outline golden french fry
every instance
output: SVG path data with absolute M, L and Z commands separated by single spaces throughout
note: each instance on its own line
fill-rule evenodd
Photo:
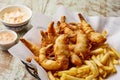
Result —
M 89 67 L 90 65 L 90 68 L 92 72 L 94 78 L 98 76 L 99 75 L 99 71 L 97 65 L 93 62 L 95 61 L 85 61 L 85 62 Z
M 86 65 L 81 65 L 83 66 L 79 67 L 77 73 L 80 74 L 85 73 L 89 73 L 90 69 L 90 66 Z
M 103 66 L 99 60 L 93 55 L 92 58 L 95 63 L 100 67 L 102 67 Z
M 102 34 L 105 38 L 107 35 L 107 31 L 105 29 L 102 33 Z
M 51 71 L 48 71 L 48 76 L 50 80 L 56 80 L 54 76 L 53 76 Z
M 110 54 L 109 53 L 105 53 L 105 54 L 101 60 L 100 62 L 103 64 L 106 64 L 108 59 L 110 56 Z
M 95 78 L 94 75 L 90 75 L 86 77 L 85 80 L 93 80 Z
M 103 66 L 102 68 L 107 71 L 111 71 L 113 68 L 110 66 Z
M 103 80 L 103 78 L 101 77 L 99 77 L 99 80 Z
M 94 55 L 97 55 L 103 53 L 104 53 L 104 49 L 102 48 L 98 48 L 90 52 Z
M 77 77 L 84 78 L 90 74 L 90 66 L 86 65 L 82 65 L 84 66 L 79 67 L 77 73 L 79 73 L 75 76 Z
M 102 44 L 98 47 L 107 48 L 109 47 L 109 44 L 107 43 L 103 43 L 105 44 Z
M 111 73 L 113 73 L 117 72 L 115 67 L 112 62 L 111 60 L 109 66 L 112 67 Z
M 113 59 L 113 64 L 115 65 L 119 65 L 119 61 L 115 59 Z
M 73 76 L 77 75 L 77 68 L 75 67 L 73 67 L 69 70 L 59 71 L 58 74 L 58 76 L 62 76 L 63 74 L 67 74 Z
M 79 78 L 65 74 L 63 74 L 60 79 L 61 80 L 84 80 L 86 79 Z
M 105 54 L 100 54 L 99 57 L 99 61 L 102 59 Z
M 112 47 L 110 49 L 113 51 L 117 58 L 118 59 L 120 59 L 120 53 L 118 53 L 116 49 Z
M 107 76 L 107 71 L 104 71 L 103 78 L 106 78 Z
M 104 70 L 101 68 L 99 68 L 99 72 L 101 74 L 99 75 L 104 74 Z

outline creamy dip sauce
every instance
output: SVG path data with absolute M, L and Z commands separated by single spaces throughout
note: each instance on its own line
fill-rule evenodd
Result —
M 22 11 L 22 10 L 18 8 L 18 9 L 12 11 L 6 12 L 4 14 L 2 18 L 2 20 L 8 23 L 20 23 L 24 21 L 25 21 L 26 17 L 26 15 L 25 11 Z
M 15 39 L 15 35 L 12 33 L 11 32 L 3 31 L 4 32 L 0 32 L 0 44 L 5 44 L 10 43 Z

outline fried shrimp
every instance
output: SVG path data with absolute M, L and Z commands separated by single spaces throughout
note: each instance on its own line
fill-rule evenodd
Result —
M 86 55 L 87 55 L 89 50 L 89 46 L 87 37 L 82 30 L 78 29 L 80 30 L 76 30 L 73 32 L 77 35 L 76 36 L 75 35 L 76 39 L 74 37 L 72 42 L 74 41 L 74 42 L 75 43 L 70 43 L 69 46 L 69 50 L 73 51 L 70 53 L 72 53 L 71 56 L 71 61 L 74 65 L 79 66 L 82 64 L 82 60 L 85 59 Z M 71 40 L 71 36 L 69 40 L 70 42 Z M 75 40 L 77 40 L 75 42 L 74 40 Z M 73 35 L 73 34 L 72 33 L 72 35 Z M 69 37 L 69 36 L 68 35 L 68 37 Z
M 61 35 L 57 38 L 55 42 L 54 49 L 55 57 L 62 62 L 62 69 L 67 69 L 69 65 L 69 58 L 70 54 L 68 50 L 68 46 L 65 42 L 67 37 L 67 35 L 63 34 Z
M 47 59 L 46 55 L 47 53 L 46 54 L 47 49 L 49 49 L 52 45 L 50 43 L 49 45 L 40 49 L 39 62 L 40 66 L 41 64 L 43 68 L 44 67 L 46 70 L 59 70 L 61 67 L 61 65 L 59 61 L 51 60 L 52 59 Z
M 39 56 L 39 50 L 40 48 L 29 41 L 23 38 L 20 38 L 20 40 L 23 44 L 27 46 L 35 56 Z
M 74 65 L 79 66 L 82 64 L 82 61 L 78 55 L 72 52 L 71 53 L 71 58 L 70 56 L 71 60 L 71 61 Z
M 40 31 L 42 38 L 41 48 L 42 47 L 44 47 L 48 45 L 49 44 L 54 43 L 58 35 L 56 33 L 54 27 L 54 22 L 51 22 L 48 26 L 47 32 L 41 31 L 43 30 Z
M 86 53 L 86 52 L 88 48 L 88 41 L 86 35 L 80 30 L 78 31 L 77 32 L 77 39 L 76 44 L 74 50 L 74 52 L 78 54 L 81 53 Z
M 103 43 L 107 40 L 106 39 L 102 34 L 95 32 L 93 28 L 92 28 L 90 24 L 88 24 L 81 14 L 78 14 L 79 17 L 81 21 L 82 27 L 81 26 L 82 30 L 86 33 L 84 34 L 87 34 L 88 39 L 93 43 L 99 43 L 97 44 L 102 43 Z
M 46 54 L 47 50 L 48 49 L 53 45 L 50 44 L 47 46 L 40 49 L 39 59 L 39 63 L 47 70 L 56 70 L 63 69 L 67 69 L 69 64 L 69 60 L 68 56 L 69 58 L 69 53 L 67 49 L 67 47 L 64 41 L 65 41 L 66 36 L 64 35 L 60 35 L 56 40 L 54 47 L 54 50 L 55 60 L 49 59 L 48 60 L 46 56 L 47 52 Z
M 89 47 L 87 38 L 85 34 L 80 30 L 76 31 L 77 36 L 76 43 L 76 44 L 71 45 L 70 43 L 69 47 L 70 49 L 74 49 L 73 50 L 76 54 L 80 56 L 82 54 L 80 53 L 85 54 L 88 48 Z
M 67 23 L 66 21 L 66 17 L 64 16 L 62 16 L 60 21 L 58 21 L 56 26 L 54 28 L 54 22 L 52 21 L 48 26 L 47 30 L 43 31 L 44 30 L 40 31 L 41 35 L 40 37 L 41 39 L 40 47 L 22 38 L 20 39 L 29 49 L 35 55 L 33 56 L 29 56 L 27 59 L 26 57 L 26 61 L 31 62 L 32 58 L 34 58 L 34 60 L 48 72 L 48 78 L 51 80 L 102 80 L 104 79 L 111 74 L 115 73 L 116 71 L 115 64 L 119 64 L 118 59 L 119 57 L 120 59 L 119 53 L 113 48 L 109 47 L 109 45 L 104 43 L 106 39 L 106 32 L 101 33 L 97 33 L 85 20 L 81 14 L 78 14 L 81 21 L 81 23 L 79 22 L 75 22 Z

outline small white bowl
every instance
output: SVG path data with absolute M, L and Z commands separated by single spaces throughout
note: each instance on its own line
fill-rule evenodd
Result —
M 21 29 L 22 28 L 23 28 L 22 26 L 21 28 L 19 27 L 24 25 L 28 23 L 32 16 L 32 12 L 31 9 L 30 9 L 27 7 L 23 5 L 9 5 L 5 7 L 0 10 L 0 21 L 6 26 L 12 29 L 14 29 L 19 28 L 20 31 Z M 21 17 L 21 21 L 20 19 Z M 10 17 L 7 17 L 8 16 Z
M 0 49 L 3 50 L 7 50 L 11 47 L 16 44 L 18 38 L 17 33 L 11 30 L 0 30 Z

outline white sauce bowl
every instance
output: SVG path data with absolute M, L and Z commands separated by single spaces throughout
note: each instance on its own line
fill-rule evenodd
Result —
M 7 50 L 11 47 L 16 44 L 18 37 L 16 33 L 17 32 L 15 32 L 11 30 L 0 30 L 0 49 L 3 50 Z
M 23 5 L 9 5 L 5 7 L 0 10 L 0 20 L 4 25 L 10 27 L 8 28 L 12 27 L 10 28 L 15 28 L 19 27 L 19 29 L 21 25 L 22 26 L 28 23 L 32 16 L 32 12 L 31 9 L 30 9 L 27 7 Z M 21 16 L 18 15 L 22 15 L 20 14 L 24 14 L 22 17 L 22 19 L 21 21 L 17 22 L 14 21 L 14 20 L 19 18 L 18 17 L 21 18 Z M 16 18 L 12 20 L 12 21 L 8 19 L 12 19 L 10 18 Z M 11 15 L 12 13 L 12 17 L 10 17 Z M 17 17 L 16 17 L 14 16 L 19 16 Z M 15 12 L 16 10 L 16 14 Z

